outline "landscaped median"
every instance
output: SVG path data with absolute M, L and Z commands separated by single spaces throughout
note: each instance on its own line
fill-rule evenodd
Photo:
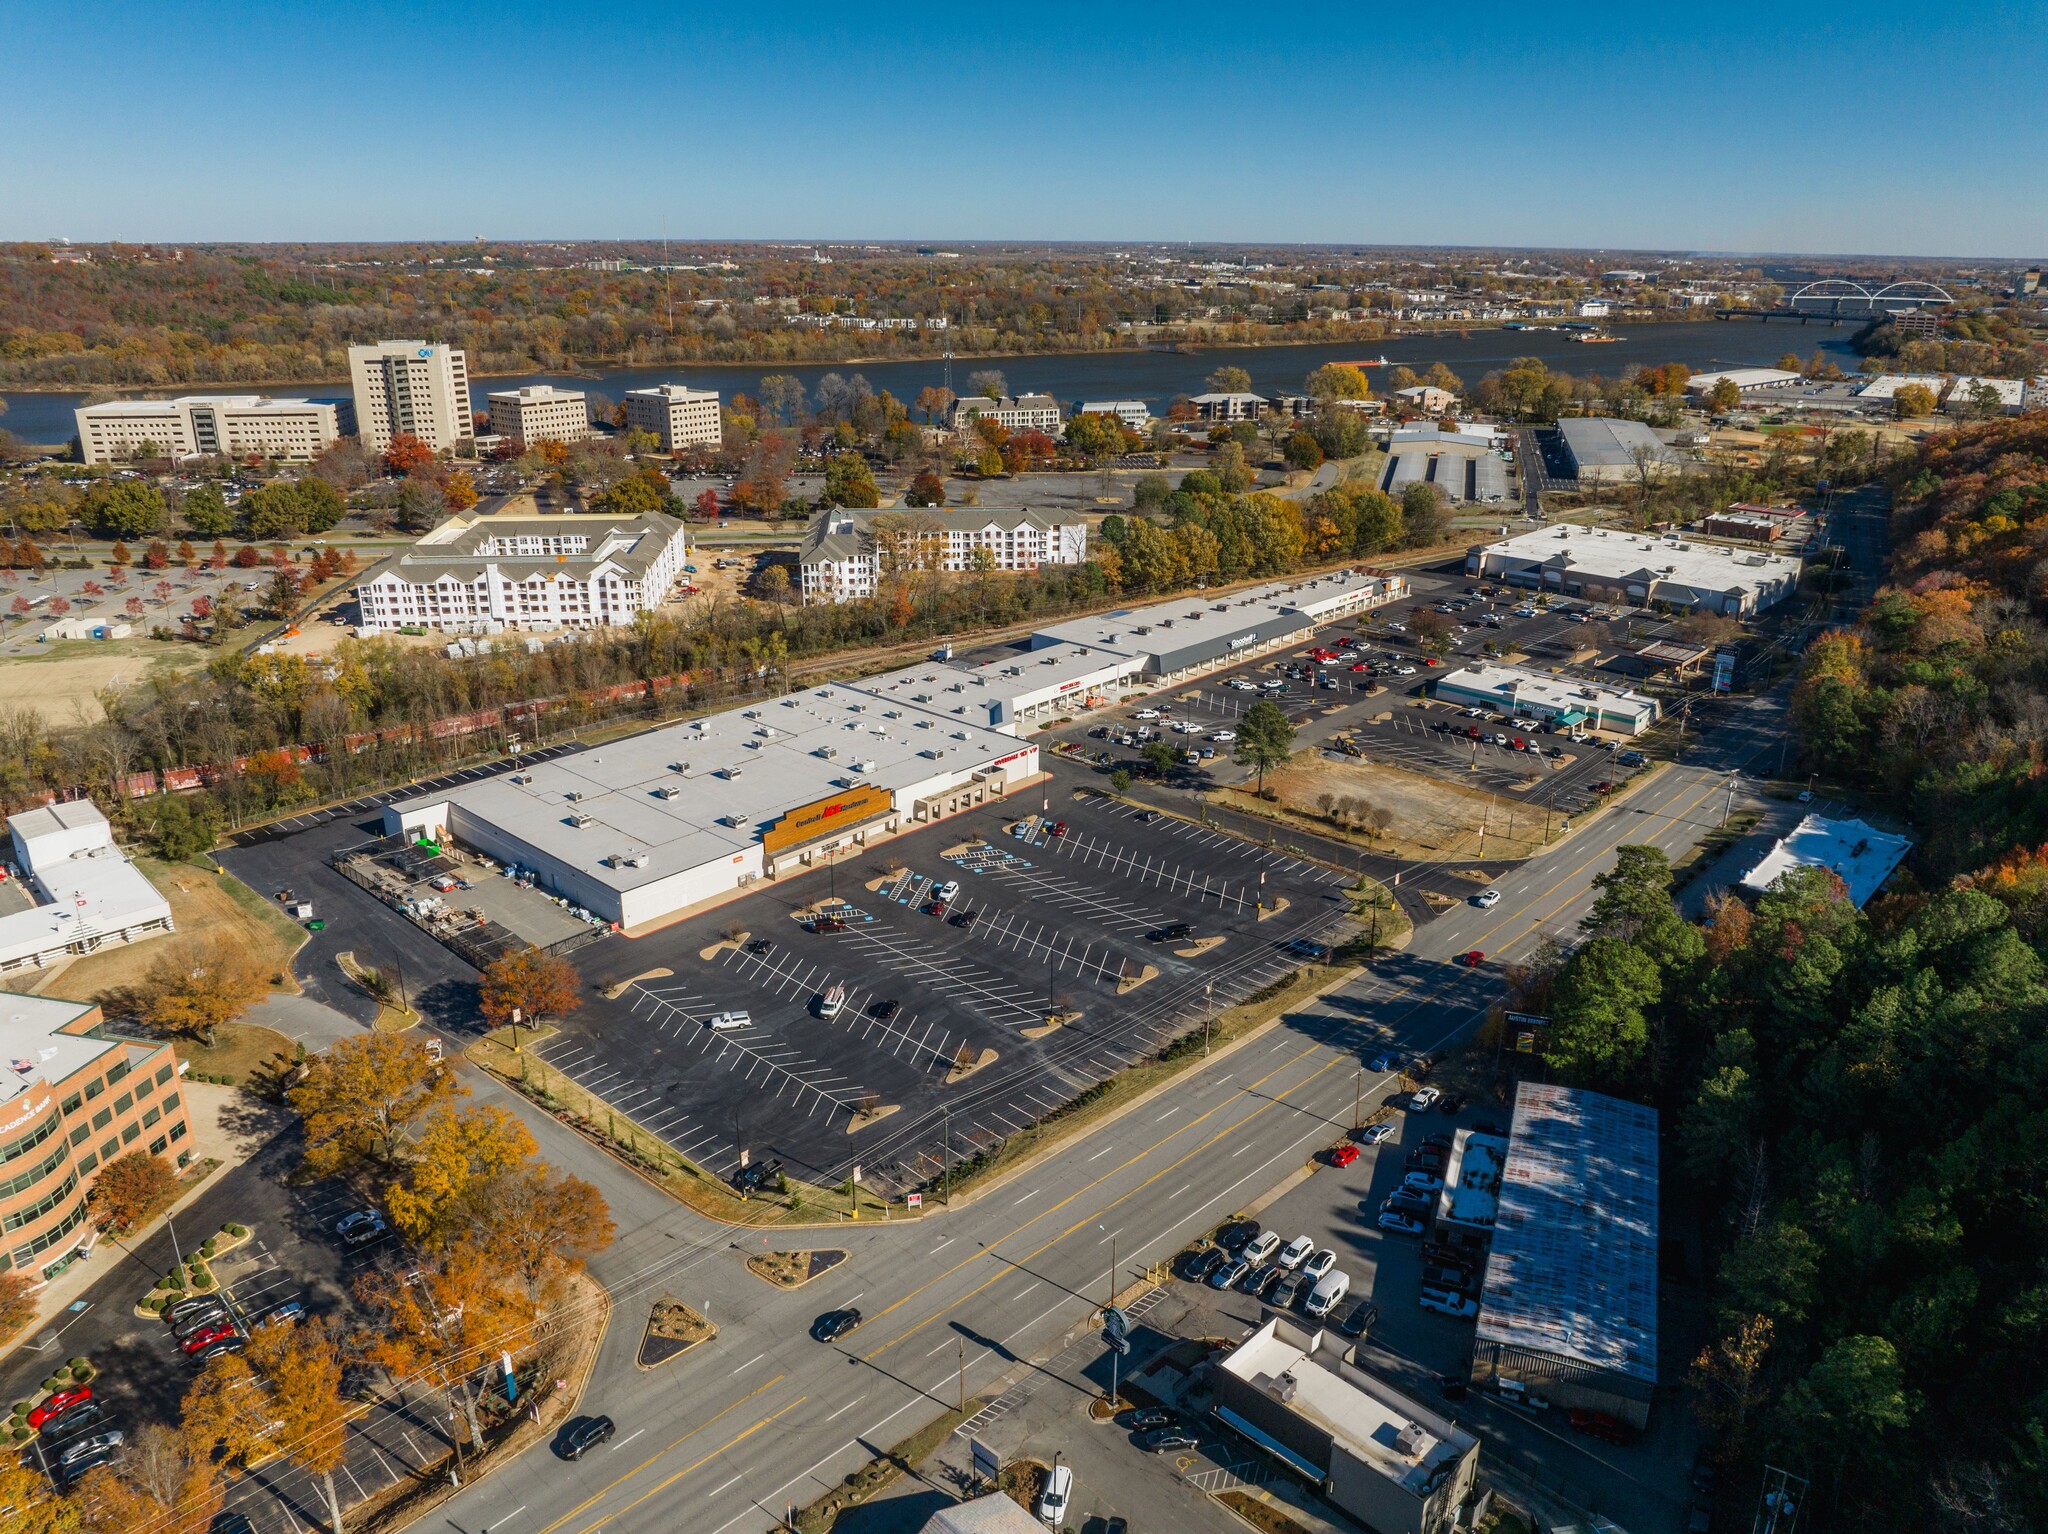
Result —
M 901 1205 L 895 1208 L 865 1188 L 826 1187 L 782 1177 L 745 1199 L 714 1174 L 692 1162 L 629 1117 L 531 1053 L 527 1047 L 554 1033 L 554 1029 L 519 1028 L 519 1049 L 513 1049 L 511 1028 L 495 1030 L 468 1048 L 467 1057 L 654 1184 L 706 1217 L 730 1224 L 752 1226 L 797 1226 L 906 1217 Z
M 8 1440 L 18 1448 L 37 1435 L 38 1428 L 31 1423 L 31 1414 L 59 1393 L 76 1392 L 96 1378 L 98 1369 L 85 1357 L 74 1357 L 58 1367 L 41 1385 L 32 1397 L 14 1403 L 6 1428 Z M 90 1398 L 90 1390 L 86 1389 L 82 1399 Z
M 146 1319 L 158 1319 L 169 1306 L 184 1298 L 211 1293 L 219 1287 L 211 1268 L 212 1262 L 250 1240 L 253 1234 L 249 1227 L 231 1222 L 196 1248 L 181 1266 L 157 1281 L 150 1292 L 135 1304 L 135 1314 Z

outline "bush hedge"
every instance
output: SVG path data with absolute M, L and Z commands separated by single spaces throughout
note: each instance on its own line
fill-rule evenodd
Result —
M 237 1240 L 245 1238 L 249 1233 L 247 1227 L 237 1223 L 230 1223 L 224 1227 L 225 1232 Z

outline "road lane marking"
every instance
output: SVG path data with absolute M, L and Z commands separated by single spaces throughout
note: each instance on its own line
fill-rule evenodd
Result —
M 636 1429 L 636 1431 L 614 1444 L 609 1452 L 614 1453 L 643 1434 L 645 1429 Z
M 801 1396 L 775 1413 L 760 1419 L 718 1447 L 660 1482 L 634 1501 L 584 1527 L 578 1534 L 591 1534 L 616 1518 L 643 1504 L 703 1465 L 715 1459 L 758 1431 L 792 1411 L 809 1397 Z

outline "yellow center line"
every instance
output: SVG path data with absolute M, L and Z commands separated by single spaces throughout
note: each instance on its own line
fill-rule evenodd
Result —
M 807 1395 L 799 1397 L 777 1412 L 760 1419 L 696 1461 L 665 1478 L 633 1501 L 585 1526 L 578 1534 L 592 1534 L 606 1524 L 643 1504 L 678 1481 L 729 1450 L 756 1432 L 787 1414 L 808 1399 Z
M 705 1422 L 685 1433 L 603 1487 L 541 1530 L 538 1534 L 551 1534 L 582 1513 L 623 1483 L 644 1470 L 678 1446 L 703 1431 L 722 1418 L 780 1382 L 786 1375 L 778 1374 L 745 1396 L 737 1399 Z

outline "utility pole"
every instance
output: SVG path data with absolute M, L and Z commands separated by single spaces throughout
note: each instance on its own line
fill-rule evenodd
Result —
M 1354 1098 L 1354 1112 L 1351 1126 L 1354 1132 L 1360 1127 L 1362 1104 L 1362 1085 L 1363 1071 L 1361 1066 L 1357 1071 L 1355 1079 Z
M 956 1337 L 956 1347 L 958 1351 L 958 1409 L 963 1415 L 966 1410 L 966 1395 L 964 1375 L 964 1339 Z
M 1213 1020 L 1213 982 L 1205 982 L 1204 1058 L 1208 1056 L 1210 1049 L 1211 1028 Z
M 943 1200 L 950 1210 L 950 1108 L 942 1108 L 943 1138 Z

